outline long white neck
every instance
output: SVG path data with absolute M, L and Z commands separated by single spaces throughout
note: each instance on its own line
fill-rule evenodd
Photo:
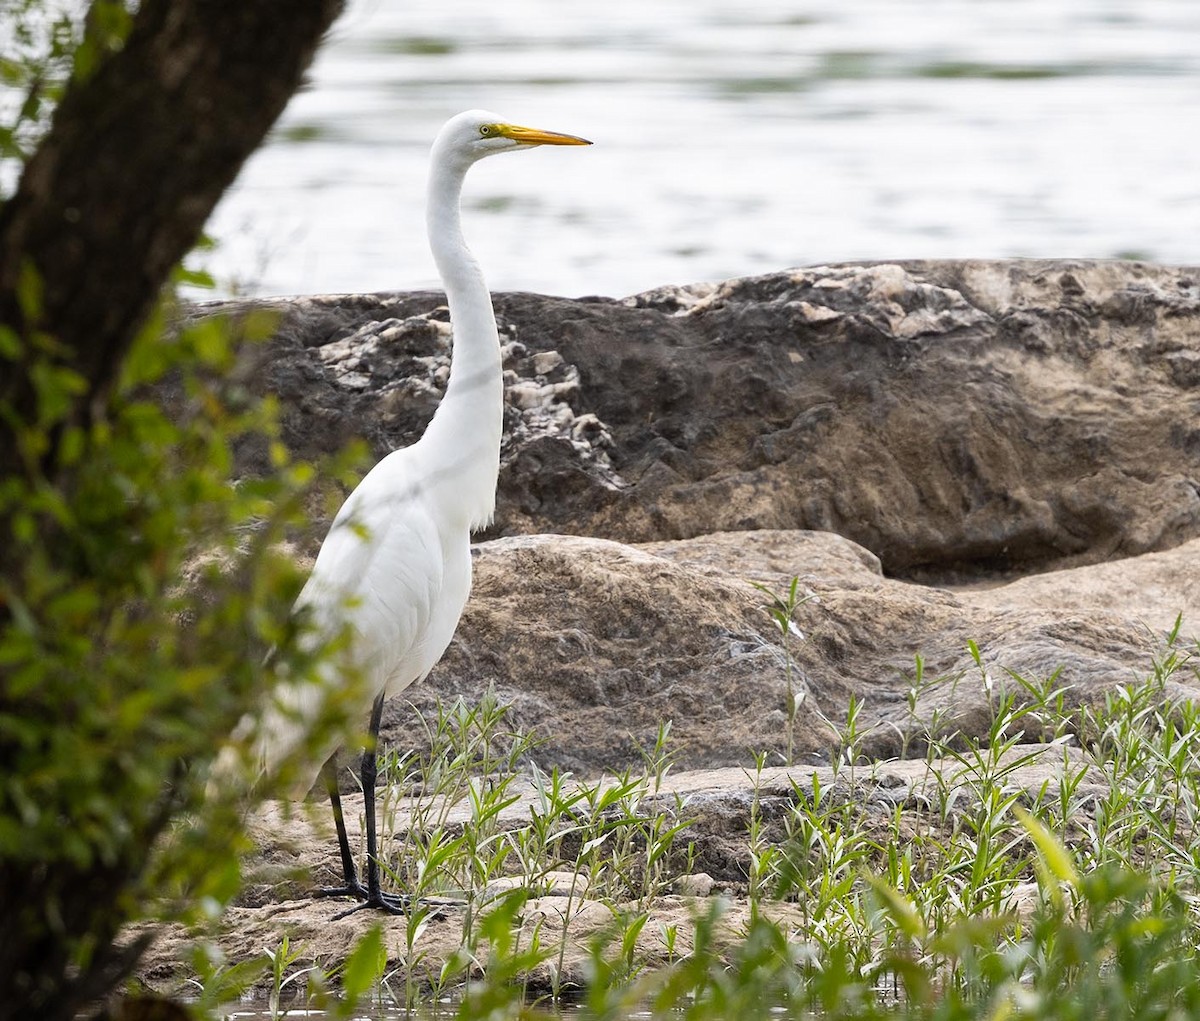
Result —
M 446 392 L 421 442 L 435 452 L 455 479 L 454 506 L 447 508 L 453 515 L 465 514 L 472 529 L 489 524 L 494 511 L 503 421 L 503 376 L 497 329 L 490 297 L 481 269 L 466 246 L 461 227 L 460 194 L 468 164 L 448 159 L 434 147 L 427 197 L 427 226 L 431 249 L 445 288 L 453 329 L 451 367 Z

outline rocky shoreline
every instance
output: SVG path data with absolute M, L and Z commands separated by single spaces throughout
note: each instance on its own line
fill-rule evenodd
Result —
M 496 295 L 509 379 L 497 519 L 476 548 L 475 590 L 451 648 L 426 683 L 391 701 L 384 714 L 384 742 L 402 752 L 421 745 L 415 714 L 493 690 L 519 728 L 542 737 L 538 764 L 593 778 L 638 763 L 662 722 L 671 721 L 672 784 L 683 785 L 701 813 L 729 823 L 720 840 L 735 842 L 746 815 L 727 810 L 762 786 L 755 755 L 775 769 L 786 757 L 788 683 L 803 696 L 791 727 L 797 775 L 829 770 L 846 743 L 840 727 L 852 698 L 863 703 L 856 751 L 883 777 L 926 764 L 889 761 L 920 749 L 931 728 L 965 741 L 986 739 L 998 693 L 1051 680 L 1071 706 L 1085 706 L 1146 675 L 1181 613 L 1183 638 L 1195 635 L 1200 593 L 1200 269 L 1120 262 L 994 261 L 818 266 L 716 284 L 661 289 L 624 299 Z M 281 398 L 285 443 L 300 457 L 319 457 L 361 437 L 376 457 L 417 437 L 436 406 L 448 367 L 448 326 L 438 293 L 302 297 L 200 307 L 196 315 L 268 307 L 281 315 L 276 337 L 246 361 L 245 384 Z M 297 900 L 295 883 L 282 882 L 230 916 L 228 954 L 257 954 L 270 933 L 296 931 L 332 958 L 373 920 L 357 914 L 330 925 L 331 904 Z M 260 826 L 264 855 L 325 868 L 333 845 L 300 821 Z M 805 594 L 786 644 L 763 606 L 794 579 Z M 142 975 L 161 984 L 182 934 L 160 941 Z M 1176 675 L 1166 697 L 1200 698 L 1200 684 L 1190 670 Z M 717 889 L 738 897 L 733 866 L 700 869 Z M 251 444 L 239 452 L 241 472 L 266 471 L 265 453 Z M 663 899 L 662 918 L 684 911 L 691 892 Z M 462 938 L 444 919 L 447 954 Z

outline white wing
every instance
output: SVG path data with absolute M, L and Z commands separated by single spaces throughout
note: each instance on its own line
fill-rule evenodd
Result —
M 382 692 L 395 692 L 424 677 L 441 656 L 452 636 L 470 588 L 470 552 L 466 531 L 446 509 L 423 467 L 419 444 L 388 455 L 371 470 L 339 510 L 295 607 L 311 628 L 305 641 L 315 650 L 347 633 L 336 654 L 327 659 L 317 681 L 282 685 L 262 725 L 262 757 L 265 770 L 270 774 L 283 756 L 295 749 L 329 696 L 353 684 L 354 701 L 347 706 L 353 718 L 365 719 L 372 701 Z

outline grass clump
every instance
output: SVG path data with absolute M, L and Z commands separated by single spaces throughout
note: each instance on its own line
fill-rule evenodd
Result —
M 670 766 L 667 744 L 670 726 L 663 725 L 641 771 L 631 769 L 587 783 L 557 768 L 545 772 L 536 765 L 537 739 L 510 727 L 507 708 L 489 691 L 476 707 L 461 701 L 439 706 L 426 725 L 428 748 L 419 753 L 387 756 L 383 856 L 396 887 L 420 898 L 406 920 L 404 992 L 397 1000 L 411 1007 L 430 991 L 441 993 L 467 972 L 510 973 L 511 961 L 496 962 L 496 918 L 518 913 L 529 900 L 554 891 L 554 918 L 531 928 L 524 946 L 517 940 L 513 950 L 542 969 L 540 984 L 555 1000 L 562 995 L 571 930 L 584 905 L 604 905 L 610 918 L 624 927 L 627 942 L 648 922 L 650 905 L 665 892 L 687 855 L 676 843 L 687 823 L 678 800 L 659 793 Z M 424 961 L 417 945 L 424 925 L 448 903 L 464 912 L 461 950 L 450 962 Z
M 601 1020 L 644 1013 L 708 1021 L 776 1016 L 847 1018 L 1188 1017 L 1200 1005 L 1197 822 L 1200 817 L 1200 714 L 1177 682 L 1196 671 L 1178 620 L 1144 678 L 1081 701 L 1057 672 L 1038 679 L 998 669 L 974 641 L 966 645 L 973 667 L 950 677 L 933 677 L 916 656 L 897 759 L 872 760 L 865 700 L 852 698 L 841 721 L 820 717 L 834 735 L 829 766 L 770 765 L 765 752 L 747 772 L 742 825 L 714 824 L 705 807 L 673 782 L 669 724 L 664 724 L 640 766 L 591 780 L 538 766 L 538 741 L 513 724 L 509 708 L 491 690 L 477 703 L 439 704 L 426 721 L 421 750 L 383 755 L 381 856 L 392 885 L 415 899 L 403 922 L 367 931 L 346 963 L 325 969 L 287 942 L 263 952 L 277 1014 L 285 991 L 304 989 L 309 1002 L 345 1016 L 355 999 L 332 1000 L 326 991 L 337 984 L 408 1012 L 456 998 L 459 1017 L 516 1017 L 539 998 Z M 804 598 L 795 584 L 768 606 L 788 659 L 795 611 Z M 983 734 L 973 738 L 958 727 L 953 706 L 971 688 L 987 715 Z M 457 946 L 433 954 L 428 934 L 451 912 L 461 925 Z M 718 896 L 671 897 L 705 869 Z M 202 1001 L 234 976 L 211 968 L 202 986 Z M 799 702 L 788 671 L 789 731 Z
M 491 693 L 478 705 L 443 705 L 429 721 L 427 750 L 390 759 L 388 860 L 399 885 L 432 898 L 386 939 L 376 978 L 387 999 L 408 1010 L 449 997 L 459 1000 L 458 1016 L 516 1017 L 539 997 L 598 1019 L 648 1015 L 709 1021 L 776 1016 L 847 1018 L 970 1018 L 1185 1017 L 1200 1007 L 1197 822 L 1200 805 L 1200 716 L 1191 702 L 1171 695 L 1194 662 L 1176 627 L 1146 677 L 1081 707 L 1057 674 L 1038 681 L 990 669 L 972 642 L 973 673 L 941 679 L 916 671 L 924 695 L 982 684 L 991 717 L 984 739 L 970 742 L 941 716 L 908 745 L 919 757 L 869 762 L 859 752 L 861 702 L 847 710 L 840 752 L 828 767 L 769 766 L 765 753 L 746 774 L 750 803 L 741 829 L 713 828 L 700 804 L 673 788 L 668 726 L 640 768 L 591 781 L 536 767 L 537 742 L 510 725 L 507 709 Z M 457 900 L 463 919 L 461 945 L 447 960 L 422 957 L 424 928 L 437 922 L 438 898 Z M 714 870 L 718 896 L 679 899 L 669 892 L 702 867 Z M 558 891 L 552 916 L 534 903 L 553 885 Z

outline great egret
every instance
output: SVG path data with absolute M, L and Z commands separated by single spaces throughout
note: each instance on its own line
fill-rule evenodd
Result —
M 367 851 L 366 888 L 361 885 L 349 845 L 331 756 L 325 766 L 346 883 L 321 894 L 353 896 L 364 906 L 399 913 L 403 900 L 381 893 L 375 819 L 376 746 L 384 699 L 425 677 L 447 648 L 464 608 L 471 583 L 470 532 L 491 522 L 494 511 L 503 415 L 502 361 L 494 312 L 482 271 L 465 244 L 460 221 L 460 195 L 466 171 L 483 157 L 544 145 L 589 145 L 583 138 L 514 125 L 496 114 L 473 109 L 448 120 L 433 142 L 427 196 L 427 234 L 449 304 L 453 341 L 450 372 L 444 397 L 420 440 L 385 457 L 362 479 L 338 512 L 297 602 L 317 641 L 345 633 L 345 658 L 327 664 L 323 683 L 285 688 L 263 726 L 266 771 L 278 757 L 296 746 L 338 669 L 354 669 L 370 699 L 369 736 L 361 761 Z

